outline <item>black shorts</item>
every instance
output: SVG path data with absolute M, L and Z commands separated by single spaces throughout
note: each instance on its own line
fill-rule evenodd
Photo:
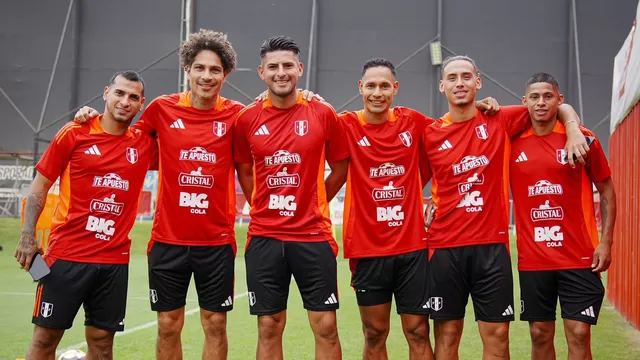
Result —
M 185 306 L 188 288 L 193 274 L 200 308 L 214 312 L 226 312 L 232 310 L 234 299 L 234 277 L 235 253 L 231 245 L 213 246 L 185 246 L 154 242 L 148 256 L 148 266 L 151 310 L 161 312 L 174 310 Z
M 82 263 L 60 260 L 56 260 L 51 266 L 51 272 L 39 281 L 37 289 L 32 321 L 36 325 L 46 328 L 59 329 L 70 329 L 80 307 L 82 304 L 85 312 L 85 325 L 108 331 L 123 331 L 124 327 L 128 282 L 128 264 L 104 264 Z
M 417 314 L 428 315 L 430 307 L 428 292 L 427 269 L 428 263 L 426 250 L 419 250 L 407 253 L 391 256 L 354 259 L 349 260 L 352 274 L 351 283 L 356 292 L 358 306 L 372 306 L 390 303 L 394 294 L 398 314 Z
M 304 308 L 313 311 L 330 311 L 338 309 L 339 305 L 337 286 L 337 264 L 335 255 L 328 241 L 320 242 L 302 242 L 282 241 L 270 238 L 254 236 L 250 241 L 245 253 L 246 273 L 249 296 L 250 314 L 255 315 L 270 315 L 286 310 L 290 284 L 293 275 L 302 297 Z
M 584 322 L 593 325 L 597 323 L 605 292 L 603 284 L 599 274 L 592 272 L 592 269 L 577 269 L 573 270 L 537 271 L 519 271 L 521 294 L 521 320 L 539 322 L 556 320 L 557 299 L 560 298 L 561 314 L 562 318 Z
M 464 318 L 469 295 L 471 295 L 473 303 L 476 321 L 493 322 L 508 322 L 514 320 L 514 310 L 513 279 L 510 256 L 505 244 L 488 244 L 430 250 L 429 269 L 428 274 L 431 311 L 431 318 L 435 320 L 456 320 Z

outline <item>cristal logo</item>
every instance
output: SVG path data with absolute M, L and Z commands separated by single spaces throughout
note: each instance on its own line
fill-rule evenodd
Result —
M 483 155 L 478 157 L 471 155 L 463 158 L 461 162 L 457 164 L 452 165 L 454 177 L 455 176 L 469 171 L 489 164 L 489 161 L 487 157 Z
M 112 194 L 110 198 L 105 198 L 102 200 L 93 199 L 90 203 L 90 211 L 92 212 L 107 213 L 115 215 L 121 215 L 124 205 L 124 203 L 115 202 L 115 194 Z
M 288 167 L 284 167 L 282 171 L 278 172 L 275 176 L 271 175 L 267 175 L 267 186 L 272 189 L 274 188 L 295 187 L 299 187 L 300 181 L 300 176 L 297 174 L 289 174 L 287 168 Z
M 563 187 L 559 184 L 553 184 L 546 180 L 540 180 L 534 185 L 528 187 L 528 195 L 529 197 L 541 195 L 559 195 L 563 194 Z
M 271 156 L 265 156 L 264 161 L 265 166 L 272 166 L 294 164 L 301 164 L 301 156 L 297 153 L 290 153 L 286 150 L 278 150 Z
M 370 178 L 377 178 L 389 176 L 401 176 L 405 174 L 405 167 L 402 165 L 396 165 L 393 163 L 383 163 L 378 167 L 374 168 L 370 168 Z
M 484 184 L 484 174 L 480 173 L 481 174 L 475 173 L 474 175 L 468 178 L 466 182 L 459 183 L 458 186 L 459 194 L 462 195 L 466 194 L 474 185 L 480 185 Z
M 127 180 L 123 180 L 120 176 L 114 173 L 109 173 L 103 176 L 95 176 L 93 182 L 93 187 L 99 187 L 116 189 L 121 190 L 128 191 L 129 187 L 129 183 Z
M 405 195 L 405 190 L 404 186 L 399 187 L 397 188 L 393 186 L 393 181 L 390 181 L 388 185 L 385 186 L 381 189 L 376 187 L 372 192 L 372 196 L 374 201 L 395 200 L 399 200 L 404 199 Z
M 549 204 L 549 200 L 546 200 L 545 204 L 539 206 L 539 208 L 535 208 L 531 209 L 531 218 L 534 222 L 538 221 L 551 220 L 563 220 L 564 214 L 562 207 L 556 206 L 558 207 L 551 207 Z
M 189 186 L 207 188 L 212 188 L 214 181 L 213 175 L 202 175 L 202 167 L 198 167 L 198 169 L 189 173 L 180 173 L 179 178 L 179 185 L 184 186 Z
M 188 150 L 180 150 L 180 160 L 194 161 L 198 161 L 203 162 L 214 164 L 216 163 L 216 153 L 210 153 L 205 149 L 201 147 L 194 147 Z

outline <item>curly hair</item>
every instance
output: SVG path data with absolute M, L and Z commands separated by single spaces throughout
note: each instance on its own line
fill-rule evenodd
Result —
M 189 39 L 183 44 L 179 54 L 181 63 L 184 67 L 191 66 L 197 54 L 204 50 L 208 50 L 217 54 L 221 59 L 224 72 L 229 73 L 235 70 L 237 59 L 236 53 L 231 43 L 227 38 L 227 35 L 223 33 L 205 29 L 201 29 L 196 33 L 190 34 Z

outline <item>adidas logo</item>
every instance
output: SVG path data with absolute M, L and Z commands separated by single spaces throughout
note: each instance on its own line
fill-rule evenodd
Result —
M 507 316 L 514 315 L 514 313 L 513 309 L 511 305 L 509 305 L 507 309 L 502 313 L 502 316 Z
M 336 298 L 334 293 L 332 293 L 328 300 L 323 303 L 328 304 L 337 304 L 338 302 Z
M 257 131 L 256 130 L 255 135 L 270 135 L 270 133 L 267 128 L 266 125 L 261 125 Z
M 125 325 L 124 320 L 125 322 L 124 318 L 119 324 L 120 326 L 124 326 Z
M 450 149 L 453 147 L 449 141 L 447 140 L 446 139 L 438 149 L 438 151 L 440 151 Z
M 426 304 L 421 307 L 425 309 L 430 309 L 430 301 L 428 301 L 425 303 Z
M 590 306 L 590 307 L 582 311 L 581 314 L 587 316 L 594 318 L 595 318 L 595 314 L 592 306 Z
M 366 136 L 365 136 L 360 140 L 358 141 L 358 145 L 365 147 L 370 147 L 371 145 Z
M 85 154 L 94 155 L 100 156 L 101 154 L 101 153 L 96 145 L 94 144 L 88 149 L 84 152 Z
M 528 161 L 528 159 L 525 153 L 526 152 L 521 152 L 518 156 L 515 162 L 517 163 L 520 162 Z
M 179 129 L 185 129 L 185 127 L 181 119 L 178 119 L 170 125 L 170 128 Z
M 229 296 L 225 301 L 225 302 L 220 305 L 223 307 L 231 306 L 233 304 L 233 300 L 231 296 Z

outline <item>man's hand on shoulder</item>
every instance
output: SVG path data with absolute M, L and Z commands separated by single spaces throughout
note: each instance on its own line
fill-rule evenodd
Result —
M 80 124 L 83 124 L 87 122 L 91 119 L 100 115 L 96 110 L 92 108 L 87 106 L 84 106 L 78 110 L 74 116 L 74 117 L 73 121 Z
M 475 105 L 478 110 L 488 115 L 494 115 L 500 110 L 500 106 L 497 101 L 497 100 L 491 97 L 488 97 L 481 100 L 475 102 Z

